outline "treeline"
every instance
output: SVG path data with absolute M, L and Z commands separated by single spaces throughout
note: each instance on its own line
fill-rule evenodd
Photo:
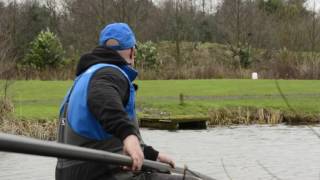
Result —
M 320 75 L 319 40 L 320 20 L 315 8 L 305 8 L 306 0 L 162 0 L 156 1 L 146 0 L 27 0 L 19 2 L 12 0 L 8 2 L 0 1 L 0 55 L 1 75 L 8 74 L 12 77 L 20 78 L 63 79 L 72 79 L 75 65 L 81 54 L 89 51 L 97 45 L 98 37 L 101 29 L 107 24 L 113 22 L 127 22 L 133 29 L 141 45 L 137 59 L 137 66 L 141 73 L 141 79 L 206 78 L 247 78 L 252 71 L 258 71 L 264 78 L 289 78 L 318 79 Z M 57 53 L 62 59 L 57 60 Z M 54 38 L 54 46 L 50 43 Z M 56 60 L 60 65 L 55 64 Z

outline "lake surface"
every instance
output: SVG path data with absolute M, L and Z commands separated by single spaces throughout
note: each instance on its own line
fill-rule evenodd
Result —
M 229 176 L 233 179 L 294 179 L 315 180 L 320 179 L 320 140 L 308 127 L 302 126 L 244 126 L 228 128 L 224 127 L 205 130 L 188 130 L 174 131 L 152 130 L 142 129 L 142 135 L 146 143 L 161 151 L 171 155 L 175 159 L 178 166 L 182 166 L 186 163 L 189 168 L 203 173 L 218 179 L 230 179 Z M 13 154 L 0 152 L 0 180 L 15 180 L 19 179 L 30 180 L 46 179 L 50 180 L 54 180 L 54 171 L 56 160 L 53 158 L 47 158 L 35 156 Z M 320 127 L 312 127 L 317 131 L 320 133 Z

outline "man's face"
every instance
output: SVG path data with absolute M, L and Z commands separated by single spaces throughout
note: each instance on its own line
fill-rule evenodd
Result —
M 135 59 L 136 51 L 136 47 L 135 49 L 134 47 L 130 49 L 130 62 L 128 63 L 130 63 L 132 67 L 134 67 Z

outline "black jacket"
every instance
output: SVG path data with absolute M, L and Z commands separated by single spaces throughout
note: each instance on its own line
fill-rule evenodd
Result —
M 139 130 L 129 119 L 125 109 L 129 96 L 129 84 L 127 79 L 118 69 L 108 67 L 99 70 L 94 74 L 90 82 L 88 92 L 88 103 L 89 109 L 96 119 L 99 120 L 105 130 L 109 132 L 123 141 L 129 135 L 139 135 Z M 93 65 L 101 63 L 106 63 L 120 66 L 123 65 L 127 65 L 127 62 L 114 50 L 104 47 L 97 47 L 90 53 L 86 54 L 81 57 L 76 70 L 76 77 Z M 145 146 L 144 149 L 145 159 L 156 160 L 159 153 L 150 146 Z

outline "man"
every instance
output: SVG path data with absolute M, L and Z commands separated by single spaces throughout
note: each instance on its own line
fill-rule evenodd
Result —
M 119 167 L 111 164 L 103 164 L 64 159 L 58 159 L 56 170 L 56 180 L 70 180 L 74 179 L 78 180 L 109 179 L 122 179 L 143 178 L 164 179 L 162 175 L 154 175 L 139 173 L 133 173 L 141 170 L 144 158 L 169 164 L 174 167 L 174 163 L 172 159 L 165 155 L 144 144 L 140 135 L 135 112 L 135 86 L 133 82 L 138 73 L 133 69 L 135 57 L 135 48 L 136 42 L 134 34 L 128 25 L 123 23 L 115 23 L 107 26 L 101 31 L 99 42 L 100 46 L 96 48 L 90 53 L 82 56 L 77 67 L 76 74 L 77 77 L 73 86 L 65 98 L 60 113 L 59 142 L 79 146 L 103 150 L 116 153 L 123 153 L 130 156 L 133 161 L 132 167 L 127 167 L 125 172 L 123 167 Z

